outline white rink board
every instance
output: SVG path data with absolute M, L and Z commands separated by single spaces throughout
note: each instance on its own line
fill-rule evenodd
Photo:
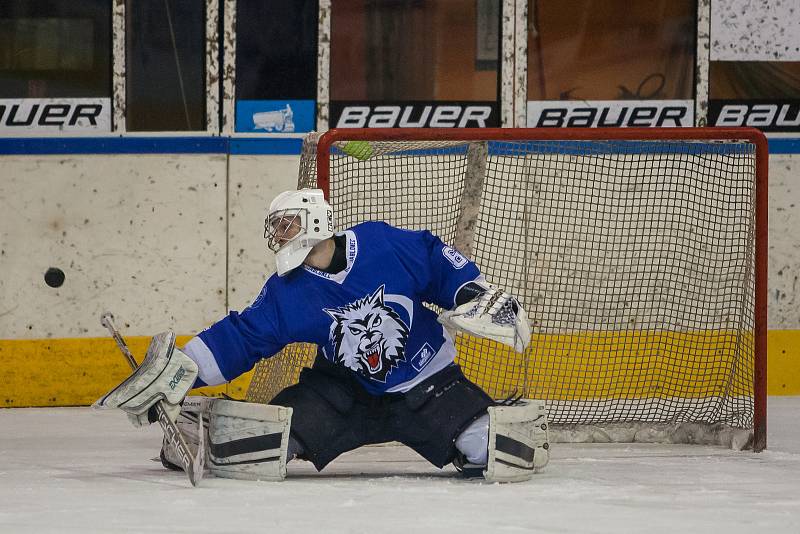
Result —
M 0 273 L 0 339 L 29 339 L 107 336 L 98 319 L 102 311 L 110 309 L 132 327 L 127 335 L 145 335 L 171 328 L 181 333 L 196 331 L 225 313 L 226 231 L 226 155 L 82 155 L 78 156 L 3 156 L 0 184 Z M 49 266 L 63 269 L 66 281 L 59 289 L 46 286 L 43 277 Z
M 173 327 L 181 333 L 193 333 L 225 314 L 225 277 L 225 262 L 228 261 L 228 297 L 231 309 L 241 309 L 254 298 L 264 281 L 274 269 L 274 261 L 264 241 L 261 227 L 265 207 L 277 193 L 296 184 L 298 156 L 230 156 L 230 170 L 226 171 L 226 155 L 141 155 L 3 156 L 0 186 L 0 273 L 0 337 L 7 339 L 32 339 L 106 335 L 97 320 L 95 311 L 107 305 L 135 328 L 128 335 L 149 335 L 164 328 L 165 313 L 147 320 L 150 310 L 177 310 Z M 795 329 L 800 327 L 799 294 L 800 252 L 795 230 L 800 222 L 800 190 L 795 182 L 800 158 L 794 155 L 770 156 L 769 271 L 769 329 Z M 43 281 L 44 271 L 51 266 L 63 268 L 68 278 L 60 289 L 48 288 Z M 229 172 L 230 216 L 225 203 L 226 172 Z M 153 219 L 154 209 L 169 222 Z M 231 241 L 225 244 L 226 217 Z M 179 254 L 173 257 L 170 253 L 177 245 Z M 168 287 L 166 281 L 178 281 L 177 285 Z M 175 307 L 167 301 L 178 298 Z M 152 261 L 159 253 L 160 263 Z M 225 257 L 227 245 L 231 256 Z
M 318 475 L 308 463 L 289 463 L 289 480 L 277 483 L 206 479 L 194 490 L 182 473 L 167 471 L 150 459 L 156 456 L 161 442 L 160 430 L 153 426 L 141 431 L 131 427 L 120 412 L 94 412 L 87 408 L 64 408 L 0 410 L 0 503 L 0 533 L 172 532 L 387 533 L 434 532 L 444 534 L 511 532 L 606 533 L 652 533 L 705 532 L 786 534 L 800 532 L 800 429 L 796 423 L 800 397 L 771 397 L 769 449 L 759 454 L 692 445 L 605 444 L 601 445 L 555 444 L 547 470 L 524 484 L 493 485 L 455 478 L 451 467 L 438 471 L 408 449 L 399 446 L 367 447 L 342 456 Z
M 800 252 L 800 241 L 797 231 L 800 226 L 800 181 L 800 155 L 774 155 L 770 157 L 769 218 L 768 294 L 768 329 L 796 329 L 800 328 Z
M 711 5 L 711 61 L 800 61 L 800 11 L 796 0 L 762 0 L 755 2 L 751 0 L 712 0 Z
M 257 297 L 268 277 L 276 271 L 274 255 L 264 239 L 264 223 L 269 205 L 277 194 L 297 187 L 299 156 L 231 155 L 229 165 L 229 202 L 228 227 L 229 249 L 228 266 L 229 308 L 235 310 L 240 310 L 246 307 Z

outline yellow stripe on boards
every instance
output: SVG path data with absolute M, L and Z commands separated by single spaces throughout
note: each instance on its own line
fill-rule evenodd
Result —
M 130 367 L 113 340 L 109 338 L 46 339 L 42 340 L 0 340 L 0 384 L 2 388 L 0 407 L 74 406 L 89 405 L 131 374 Z M 193 393 L 217 396 L 224 393 L 234 398 L 243 398 L 250 380 L 250 373 L 226 385 L 196 389 Z M 150 336 L 126 337 L 126 341 L 137 362 L 142 362 L 150 341 Z M 186 343 L 191 337 L 182 335 L 178 340 L 178 346 Z
M 768 354 L 767 387 L 768 395 L 800 395 L 800 330 L 769 330 L 768 335 Z
M 530 396 L 556 399 L 658 397 L 683 396 L 694 398 L 720 394 L 721 379 L 732 372 L 736 377 L 729 395 L 747 394 L 750 369 L 730 369 L 729 364 L 708 366 L 708 358 L 719 358 L 736 346 L 736 337 L 729 332 L 683 334 L 671 332 L 642 334 L 631 331 L 534 337 L 530 351 L 532 359 L 527 365 L 521 355 L 495 343 L 480 339 L 459 337 L 460 362 L 471 379 L 481 381 L 493 396 L 502 396 L 501 383 L 510 383 L 527 374 Z M 89 405 L 130 374 L 127 363 L 110 337 L 98 338 L 21 340 L 0 340 L 0 407 Z M 800 395 L 800 330 L 773 330 L 768 332 L 768 395 Z M 194 392 L 216 396 L 224 393 L 236 399 L 243 399 L 253 373 L 249 373 L 226 385 L 201 389 Z M 150 337 L 125 338 L 138 361 L 143 359 Z M 468 358 L 465 362 L 466 348 L 484 355 L 482 359 Z M 184 344 L 190 337 L 178 337 L 178 345 Z M 565 383 L 572 387 L 570 395 L 565 394 Z
M 752 395 L 751 385 L 752 362 L 749 368 L 733 363 L 744 358 L 752 361 L 752 337 L 739 335 L 734 331 L 707 331 L 684 333 L 666 331 L 654 332 L 630 331 L 586 332 L 533 336 L 529 350 L 529 361 L 502 344 L 467 336 L 458 336 L 459 361 L 468 377 L 482 385 L 495 399 L 507 396 L 515 391 L 531 398 L 559 400 L 612 399 L 729 396 Z

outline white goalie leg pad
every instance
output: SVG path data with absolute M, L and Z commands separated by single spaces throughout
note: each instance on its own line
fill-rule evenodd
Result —
M 487 467 L 483 474 L 486 480 L 492 482 L 513 482 L 529 480 L 535 471 L 542 468 L 549 462 L 549 441 L 545 402 L 540 400 L 525 400 L 511 406 L 494 406 L 487 409 L 489 416 L 489 455 Z
M 209 433 L 209 467 L 212 474 L 219 477 L 252 480 L 283 480 L 286 475 L 287 452 L 292 409 L 287 407 L 225 400 L 218 400 L 213 405 L 210 416 Z
M 209 416 L 211 408 L 218 399 L 201 396 L 187 396 L 182 404 L 180 412 L 176 420 L 176 425 L 185 439 L 193 457 L 197 455 L 197 447 L 201 444 L 200 431 L 202 423 L 203 435 L 202 443 L 205 457 L 205 471 L 208 471 L 208 448 L 205 444 L 209 442 L 208 432 L 209 424 Z M 162 463 L 166 461 L 170 464 L 164 466 L 176 469 L 183 469 L 182 460 L 174 445 L 164 436 L 161 455 Z

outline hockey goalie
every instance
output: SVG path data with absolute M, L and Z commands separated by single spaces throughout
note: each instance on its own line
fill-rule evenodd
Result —
M 381 222 L 368 222 L 334 233 L 333 212 L 320 189 L 283 192 L 270 204 L 264 234 L 276 255 L 277 273 L 270 277 L 253 303 L 240 313 L 232 312 L 189 341 L 182 349 L 172 347 L 152 355 L 132 376 L 97 402 L 99 406 L 121 408 L 139 425 L 154 421 L 153 406 L 159 401 L 190 437 L 200 418 L 208 418 L 208 467 L 214 475 L 231 478 L 275 480 L 285 478 L 287 461 L 297 458 L 309 461 L 320 471 L 339 455 L 364 445 L 395 441 L 406 444 L 439 469 L 452 462 L 462 474 L 498 481 L 526 481 L 549 461 L 547 422 L 542 401 L 496 402 L 464 375 L 454 360 L 457 352 L 449 330 L 455 329 L 504 343 L 521 352 L 529 345 L 531 333 L 525 310 L 516 298 L 486 281 L 475 264 L 428 231 L 404 231 Z M 267 405 L 212 399 L 183 398 L 192 387 L 222 384 L 251 369 L 259 359 L 278 353 L 285 345 L 297 342 L 315 343 L 319 348 L 313 366 L 302 370 L 298 383 L 283 390 Z M 166 466 L 181 466 L 166 443 L 161 456 Z M 422 303 L 432 303 L 445 311 L 438 316 Z

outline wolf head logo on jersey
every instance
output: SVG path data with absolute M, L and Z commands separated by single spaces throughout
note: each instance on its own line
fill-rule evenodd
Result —
M 386 382 L 386 377 L 401 361 L 405 361 L 405 347 L 409 332 L 409 329 L 396 312 L 384 303 L 384 286 L 382 285 L 374 293 L 341 308 L 323 310 L 336 321 L 332 326 L 332 334 L 335 346 L 337 362 L 369 378 L 382 382 Z

